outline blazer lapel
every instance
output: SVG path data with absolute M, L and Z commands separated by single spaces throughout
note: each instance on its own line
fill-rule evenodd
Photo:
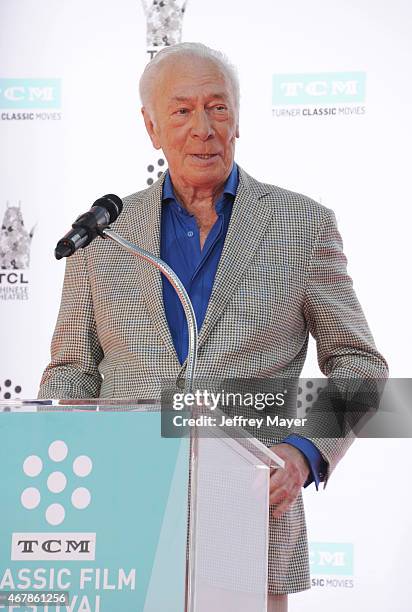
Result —
M 233 294 L 241 280 L 242 276 L 249 265 L 259 244 L 263 237 L 266 228 L 273 214 L 273 207 L 258 200 L 269 191 L 264 184 L 258 182 L 239 168 L 239 184 L 233 207 L 231 218 L 208 307 L 199 337 L 199 346 L 203 345 Z
M 130 211 L 129 224 L 129 240 L 150 253 L 158 257 L 160 256 L 160 229 L 162 189 L 164 176 L 154 184 L 145 198 L 134 205 Z M 148 312 L 158 333 L 168 350 L 178 359 L 168 325 L 164 308 L 161 273 L 156 267 L 135 256 L 135 267 Z

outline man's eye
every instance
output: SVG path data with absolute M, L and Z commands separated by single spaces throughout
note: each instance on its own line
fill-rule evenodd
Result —
M 181 108 L 176 111 L 176 114 L 180 115 L 184 115 L 188 113 L 190 111 L 186 108 Z
M 218 111 L 223 111 L 227 110 L 227 107 L 224 105 L 217 105 L 213 108 Z

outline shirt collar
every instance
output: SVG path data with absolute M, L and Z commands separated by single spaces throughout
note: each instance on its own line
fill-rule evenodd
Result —
M 238 166 L 234 163 L 231 171 L 225 183 L 224 188 L 223 194 L 230 194 L 235 198 L 239 180 Z M 177 202 L 172 183 L 169 171 L 167 169 L 166 173 L 165 178 L 163 185 L 162 202 L 166 202 L 167 200 L 171 199 Z

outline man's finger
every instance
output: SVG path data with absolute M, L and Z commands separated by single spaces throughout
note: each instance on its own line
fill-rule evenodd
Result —
M 279 503 L 283 500 L 285 499 L 289 499 L 291 496 L 291 492 L 288 488 L 284 486 L 285 487 L 280 487 L 275 490 L 271 491 L 269 498 L 269 503 L 270 505 Z
M 283 513 L 287 511 L 292 502 L 286 499 L 276 506 L 272 508 L 272 518 L 276 518 L 280 517 Z
M 293 488 L 297 483 L 286 471 L 283 471 L 272 475 L 270 479 L 270 491 L 271 493 L 278 489 L 282 489 L 289 490 Z
M 269 505 L 278 505 L 275 511 L 278 515 L 285 511 L 292 505 L 297 498 L 300 490 L 300 486 L 296 486 L 289 490 L 285 489 L 276 491 L 270 496 L 269 501 Z
M 288 479 L 287 474 L 283 472 L 278 471 L 274 473 L 273 473 L 270 478 L 270 489 L 277 487 L 282 486 L 283 483 L 288 481 Z

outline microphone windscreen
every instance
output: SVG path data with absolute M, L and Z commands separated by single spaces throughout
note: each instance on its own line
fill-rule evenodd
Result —
M 94 202 L 93 206 L 99 206 L 105 208 L 109 212 L 110 218 L 110 223 L 115 221 L 122 211 L 123 207 L 123 203 L 120 197 L 114 194 L 108 194 L 103 196 Z

